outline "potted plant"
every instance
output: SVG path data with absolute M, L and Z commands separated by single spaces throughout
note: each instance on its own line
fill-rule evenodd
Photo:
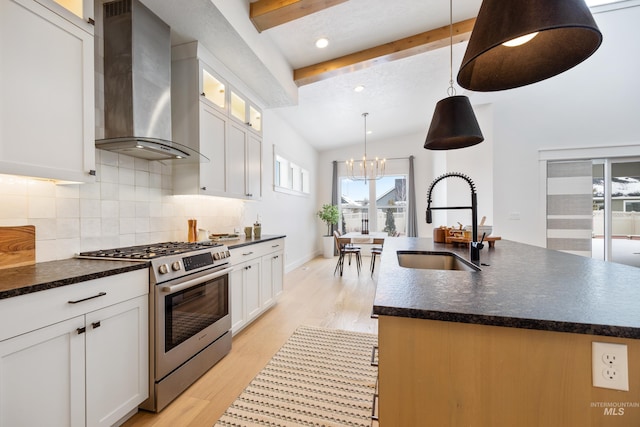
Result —
M 334 239 L 331 233 L 331 226 L 337 224 L 339 219 L 339 211 L 337 206 L 328 204 L 325 204 L 317 213 L 317 215 L 321 220 L 327 224 L 327 234 L 323 236 L 323 256 L 326 258 L 332 258 L 334 254 Z

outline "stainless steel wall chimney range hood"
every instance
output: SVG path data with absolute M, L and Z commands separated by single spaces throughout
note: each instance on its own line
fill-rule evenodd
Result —
M 104 4 L 104 69 L 105 139 L 96 140 L 96 148 L 120 153 L 149 160 L 164 160 L 181 159 L 198 162 L 210 160 L 196 151 L 184 145 L 171 141 L 171 47 L 169 26 L 137 0 L 120 0 Z

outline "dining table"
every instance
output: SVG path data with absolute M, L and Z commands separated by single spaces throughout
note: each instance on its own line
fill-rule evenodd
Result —
M 388 236 L 388 232 L 369 232 L 368 234 L 364 234 L 360 232 L 349 232 L 340 236 L 340 239 L 348 239 L 349 243 L 356 244 L 372 244 L 383 245 L 385 240 Z

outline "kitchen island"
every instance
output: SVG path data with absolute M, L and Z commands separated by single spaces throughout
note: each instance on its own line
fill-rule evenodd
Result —
M 396 238 L 385 242 L 373 311 L 379 318 L 379 416 L 381 426 L 433 425 L 438 426 L 549 426 L 621 426 L 640 425 L 640 269 L 572 255 L 508 241 L 481 251 L 481 271 L 449 271 L 407 268 L 399 266 L 397 250 L 453 252 L 468 260 L 468 250 L 419 238 Z M 628 351 L 629 391 L 619 391 L 592 386 L 592 342 L 627 344 Z

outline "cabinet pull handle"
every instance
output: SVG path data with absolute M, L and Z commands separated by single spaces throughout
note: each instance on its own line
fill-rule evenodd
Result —
M 376 355 L 378 348 L 378 346 L 373 346 L 372 350 L 371 361 L 371 366 L 378 366 L 378 362 L 376 360 Z
M 274 256 L 273 259 L 278 259 L 279 256 Z
M 201 96 L 206 97 L 206 93 L 204 91 L 203 93 L 202 91 Z
M 272 245 L 272 248 L 276 248 L 279 247 L 279 244 L 275 244 L 277 245 Z
M 206 188 L 208 187 L 204 186 L 200 188 L 202 189 L 201 190 L 205 191 L 208 189 Z
M 373 397 L 373 403 L 372 408 L 371 419 L 375 421 L 379 421 L 379 419 L 377 415 L 376 414 L 376 406 L 379 396 L 378 394 L 374 394 Z
M 90 25 L 94 25 L 95 27 L 95 20 L 92 18 L 88 18 L 87 21 Z
M 81 334 L 86 332 L 86 327 L 76 328 L 77 334 Z
M 101 322 L 99 321 L 95 322 L 93 322 L 92 325 L 93 329 L 95 329 L 101 326 Z
M 89 169 L 89 175 L 92 176 L 96 176 L 96 170 L 91 169 L 90 171 Z
M 249 253 L 244 253 L 241 255 L 246 256 L 253 254 L 253 252 L 247 252 Z
M 82 302 L 92 299 L 104 296 L 106 295 L 106 292 L 101 292 L 96 295 L 89 297 L 77 300 L 69 300 L 68 303 L 72 304 L 76 304 Z

